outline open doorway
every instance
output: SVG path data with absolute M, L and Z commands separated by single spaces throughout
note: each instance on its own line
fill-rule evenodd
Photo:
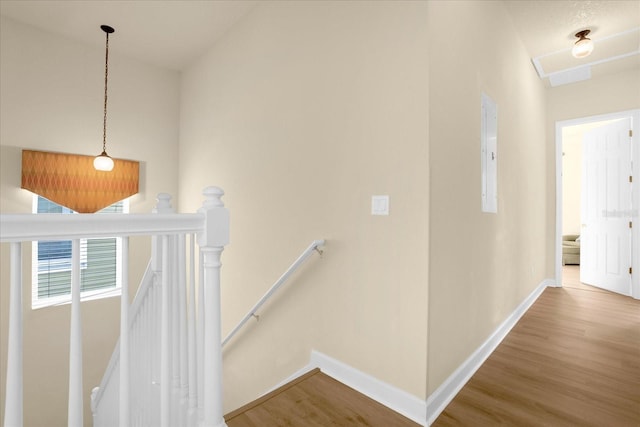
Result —
M 601 269 L 603 261 L 595 262 L 595 255 L 608 261 L 618 255 L 622 261 L 617 268 L 620 273 L 624 270 L 622 285 L 613 286 L 610 290 L 640 299 L 640 256 L 638 207 L 640 203 L 640 185 L 631 183 L 623 187 L 629 196 L 624 209 L 613 210 L 605 208 L 606 202 L 596 208 L 592 207 L 591 212 L 598 211 L 598 217 L 609 215 L 607 225 L 613 222 L 613 216 L 627 229 L 623 231 L 625 239 L 620 240 L 614 251 L 605 242 L 613 242 L 612 235 L 601 236 L 594 233 L 597 228 L 592 217 L 585 219 L 585 199 L 611 199 L 600 190 L 596 197 L 584 196 L 582 180 L 589 179 L 594 175 L 590 169 L 585 176 L 585 166 L 589 160 L 594 160 L 594 152 L 583 153 L 583 139 L 593 138 L 593 134 L 601 134 L 607 129 L 624 127 L 624 144 L 632 143 L 624 153 L 625 159 L 629 166 L 629 172 L 618 167 L 618 163 L 602 165 L 601 170 L 609 170 L 602 175 L 610 175 L 615 172 L 627 179 L 626 175 L 633 176 L 630 164 L 640 165 L 640 145 L 638 141 L 638 125 L 640 121 L 640 110 L 635 110 L 560 122 L 556 123 L 556 189 L 557 193 L 556 214 L 556 284 L 561 287 L 563 282 L 573 287 L 582 286 L 582 282 L 596 284 L 609 283 L 595 274 L 594 265 Z M 609 266 L 603 269 L 609 277 L 612 270 Z M 635 134 L 628 134 L 627 127 L 636 129 Z M 636 181 L 640 181 L 640 174 L 636 165 Z M 608 139 L 601 144 L 608 147 L 612 144 Z M 603 155 L 596 153 L 595 158 L 598 162 Z M 619 255 L 619 247 L 624 249 L 623 254 Z M 589 258 L 585 260 L 585 253 L 589 253 Z M 586 228 L 588 222 L 592 228 Z M 594 187 L 592 182 L 588 188 Z M 619 190 L 612 193 L 618 194 Z
M 584 149 L 584 142 L 586 135 L 590 134 L 594 129 L 598 129 L 622 119 L 600 121 L 592 122 L 562 127 L 562 267 L 562 286 L 594 291 L 602 288 L 581 280 L 581 266 L 585 267 L 585 261 L 581 261 L 581 255 L 584 256 L 583 245 L 583 228 L 585 224 L 583 209 L 584 175 L 585 162 Z

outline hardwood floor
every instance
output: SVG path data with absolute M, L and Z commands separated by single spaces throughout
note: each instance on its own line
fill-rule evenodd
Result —
M 273 392 L 227 415 L 225 419 L 228 427 L 273 427 L 288 426 L 299 427 L 342 426 L 399 427 L 419 427 L 419 425 L 326 375 L 316 369 Z
M 548 288 L 544 292 L 434 423 L 434 427 L 456 426 L 573 427 L 640 427 L 640 301 L 579 283 L 579 266 L 566 266 L 563 277 L 564 288 Z M 277 390 L 225 416 L 228 427 L 278 427 L 283 426 L 306 427 L 335 426 L 414 427 L 419 425 L 318 371 L 314 370 Z
M 498 425 L 519 426 L 585 426 L 640 427 L 640 301 L 578 283 L 566 283 L 564 288 L 547 288 L 499 346 L 437 419 L 432 426 L 493 426 Z M 575 280 L 576 269 L 572 269 L 569 276 L 566 280 Z
M 586 290 L 596 292 L 603 292 L 607 293 L 608 291 L 597 287 L 588 285 L 580 282 L 580 265 L 564 265 L 563 268 L 562 277 L 562 281 L 563 287 L 573 288 Z

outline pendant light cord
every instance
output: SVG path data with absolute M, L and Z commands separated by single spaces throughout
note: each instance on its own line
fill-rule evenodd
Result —
M 104 103 L 103 126 L 103 153 L 106 153 L 106 136 L 107 114 L 107 98 L 108 76 L 108 66 L 109 44 L 109 32 L 106 32 L 106 43 L 105 66 L 105 70 L 104 93 Z

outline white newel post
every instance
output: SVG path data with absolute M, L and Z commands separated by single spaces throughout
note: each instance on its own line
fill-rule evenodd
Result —
M 164 234 L 158 240 L 152 249 L 156 252 L 154 257 L 155 261 L 153 268 L 156 273 L 156 277 L 160 275 L 161 288 L 160 307 L 160 364 L 159 368 L 160 390 L 160 410 L 159 418 L 161 427 L 169 427 L 171 423 L 171 355 L 170 302 L 171 290 L 170 285 L 172 277 L 169 266 L 170 262 L 170 236 Z M 166 193 L 160 193 L 157 197 L 157 204 L 154 213 L 174 213 L 170 203 L 171 196 Z
M 203 427 L 219 427 L 226 426 L 223 415 L 222 398 L 222 366 L 220 280 L 221 254 L 225 245 L 229 243 L 229 213 L 222 203 L 221 198 L 224 193 L 222 189 L 215 187 L 206 187 L 203 192 L 205 199 L 203 207 L 198 211 L 205 214 L 205 223 L 203 232 L 198 235 L 199 244 L 204 255 L 204 368 L 204 396 L 203 400 L 204 412 Z
M 80 240 L 74 239 L 72 242 L 72 267 L 71 290 L 71 315 L 70 338 L 69 379 L 68 423 L 69 427 L 83 427 L 83 411 L 82 342 L 82 338 L 80 302 Z
M 23 342 L 22 323 L 23 319 L 22 312 L 22 257 L 21 253 L 22 247 L 21 243 L 11 243 L 10 288 L 9 326 L 8 337 L 8 351 L 6 385 L 4 427 L 22 427 L 23 423 Z

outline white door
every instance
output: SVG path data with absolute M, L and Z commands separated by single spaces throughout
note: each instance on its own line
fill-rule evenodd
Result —
M 632 212 L 631 187 L 631 138 L 629 134 L 632 119 L 628 118 L 608 124 L 585 133 L 583 144 L 582 207 L 581 212 L 582 218 L 580 268 L 580 278 L 581 282 L 626 295 L 631 295 L 631 259 L 632 231 L 630 225 Z

